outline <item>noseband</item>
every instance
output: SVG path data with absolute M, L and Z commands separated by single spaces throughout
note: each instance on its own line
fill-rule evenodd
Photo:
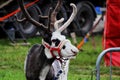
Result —
M 54 47 L 53 47 L 43 40 L 42 41 L 42 45 L 43 43 L 44 47 L 49 49 L 52 56 L 52 57 L 57 58 L 61 58 L 62 57 L 61 52 L 62 47 L 63 47 L 66 42 L 69 42 L 69 40 L 64 40 L 60 42 L 58 46 Z M 52 52 L 57 51 L 58 55 L 59 56 L 57 56 Z

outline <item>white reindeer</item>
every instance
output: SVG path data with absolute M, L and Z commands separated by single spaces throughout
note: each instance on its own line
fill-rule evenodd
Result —
M 75 46 L 71 44 L 70 40 L 66 39 L 67 38 L 63 35 L 61 35 L 61 32 L 69 26 L 69 25 L 73 20 L 77 12 L 77 9 L 75 5 L 71 3 L 70 6 L 72 6 L 73 10 L 73 11 L 69 19 L 60 27 L 60 25 L 64 20 L 64 18 L 62 18 L 59 20 L 55 21 L 54 25 L 55 31 L 51 33 L 49 29 L 41 26 L 41 24 L 33 19 L 28 13 L 26 9 L 25 9 L 23 5 L 23 1 L 22 0 L 18 0 L 20 5 L 21 9 L 28 20 L 35 25 L 39 27 L 42 27 L 41 29 L 44 30 L 44 35 L 42 40 L 42 44 L 36 44 L 32 46 L 32 47 L 29 51 L 25 61 L 25 69 L 26 79 L 29 80 L 58 80 L 54 78 L 56 76 L 58 71 L 56 71 L 60 68 L 64 61 L 60 61 L 65 59 L 62 58 L 69 59 L 77 55 L 78 51 L 78 50 Z M 65 73 L 61 75 L 60 74 L 59 80 L 67 80 L 67 75 L 69 63 L 69 60 L 67 60 L 65 64 L 67 65 L 65 67 L 64 65 Z

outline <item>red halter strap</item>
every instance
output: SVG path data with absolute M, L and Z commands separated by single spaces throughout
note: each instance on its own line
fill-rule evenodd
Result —
M 43 43 L 44 47 L 49 49 L 52 56 L 52 57 L 57 58 L 53 52 L 53 51 L 57 51 L 57 52 L 60 58 L 61 57 L 62 57 L 61 53 L 61 49 L 63 46 L 68 40 L 61 41 L 57 47 L 52 47 L 47 43 L 43 40 L 42 41 L 42 45 Z

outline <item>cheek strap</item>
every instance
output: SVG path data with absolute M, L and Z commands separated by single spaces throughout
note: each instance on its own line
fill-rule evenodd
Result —
M 43 40 L 42 39 L 42 44 L 43 44 L 45 48 L 49 49 L 52 56 L 52 57 L 57 58 L 57 56 L 52 52 L 56 51 L 58 55 L 58 57 L 62 58 L 60 57 L 62 57 L 61 52 L 61 48 L 62 50 L 63 44 L 64 46 L 66 42 L 69 42 L 69 40 L 65 40 L 61 41 L 57 47 L 53 47 Z

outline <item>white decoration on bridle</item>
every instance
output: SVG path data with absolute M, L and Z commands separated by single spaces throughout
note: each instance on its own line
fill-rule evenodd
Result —
M 56 65 L 62 65 L 59 67 L 60 69 L 57 73 L 53 80 L 59 80 L 61 74 L 64 74 L 65 76 L 65 68 L 68 63 L 67 63 L 69 59 L 65 58 L 61 58 L 61 63 L 57 61 L 59 63 Z

